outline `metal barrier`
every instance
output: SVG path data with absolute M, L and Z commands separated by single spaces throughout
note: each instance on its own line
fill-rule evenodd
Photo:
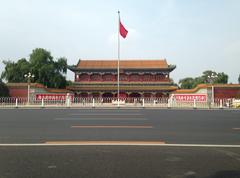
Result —
M 213 103 L 209 102 L 195 101 L 197 100 L 191 101 L 177 101 L 172 98 L 163 97 L 161 98 L 120 98 L 119 102 L 116 98 L 94 98 L 86 97 L 88 98 L 70 97 L 66 97 L 66 99 L 59 100 L 51 99 L 45 99 L 29 98 L 29 104 L 27 98 L 2 97 L 0 100 L 0 108 L 10 108 L 33 107 L 62 107 L 66 108 L 75 107 L 89 108 L 102 107 L 121 107 L 134 108 L 145 107 L 168 108 L 196 108 L 194 109 L 201 108 L 220 108 L 218 109 L 230 108 L 234 105 L 232 103 L 234 98 L 224 99 L 215 99 Z
M 214 102 L 213 108 L 232 108 L 233 107 L 232 103 L 233 103 L 234 98 L 229 98 L 227 99 L 215 99 Z

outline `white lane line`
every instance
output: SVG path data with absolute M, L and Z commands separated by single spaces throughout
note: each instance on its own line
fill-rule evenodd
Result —
M 131 145 L 148 144 L 165 144 L 165 142 L 163 141 L 48 141 L 44 143 L 49 144 L 76 144 L 93 145 L 99 144 L 108 145 L 116 145 L 114 144 L 121 145 Z
M 107 144 L 101 143 L 90 143 L 92 144 L 84 143 L 61 143 L 63 144 L 59 143 L 58 144 L 54 143 L 50 144 L 51 143 L 35 143 L 31 144 L 0 144 L 0 147 L 27 147 L 44 146 L 42 147 L 51 146 L 148 146 L 167 147 L 205 147 L 210 148 L 208 147 L 215 148 L 240 148 L 240 145 L 221 145 L 203 144 L 162 144 L 164 143 L 156 144 L 147 144 L 141 143 L 137 144 L 131 143 L 133 144 L 125 143 L 126 144 L 120 143 L 111 143 L 113 144 L 105 143 Z
M 240 128 L 233 128 L 233 130 L 240 130 Z
M 61 121 L 79 121 L 77 120 L 81 121 L 94 120 L 99 121 L 103 120 L 101 121 L 108 120 L 114 120 L 112 121 L 117 120 L 127 120 L 132 121 L 136 121 L 140 120 L 138 121 L 148 120 L 144 118 L 54 118 L 54 120 Z
M 112 113 L 95 113 L 97 114 L 89 113 L 86 114 L 82 113 L 74 113 L 69 115 L 78 116 L 138 116 L 143 114 L 137 114 L 139 113 L 134 114 L 136 113 L 123 114 L 119 114 L 121 113 L 118 114 Z
M 71 126 L 71 128 L 101 128 L 105 129 L 109 128 L 111 129 L 115 128 L 130 129 L 130 128 L 137 129 L 146 129 L 153 128 L 153 126 L 149 125 L 74 125 L 76 126 Z

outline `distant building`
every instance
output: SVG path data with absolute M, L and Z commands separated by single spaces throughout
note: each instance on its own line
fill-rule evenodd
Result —
M 211 101 L 214 99 L 223 99 L 236 98 L 240 98 L 240 84 L 200 84 L 195 87 L 196 88 L 190 89 L 180 89 L 173 92 L 172 91 L 172 96 L 176 99 L 180 101 L 192 101 L 195 99 L 205 101 Z
M 151 98 L 168 97 L 170 94 L 175 100 L 184 101 L 193 101 L 194 99 L 202 102 L 209 101 L 216 99 L 240 98 L 240 84 L 199 84 L 195 89 L 179 89 L 170 78 L 170 73 L 177 67 L 174 65 L 169 65 L 166 60 L 120 60 L 120 98 L 141 98 L 139 97 Z M 54 89 L 48 88 L 41 84 L 35 83 L 30 83 L 30 97 L 38 100 L 42 99 L 51 100 L 62 100 L 68 95 L 79 97 L 99 97 L 108 98 L 117 97 L 117 60 L 79 60 L 78 64 L 74 66 L 69 66 L 68 68 L 75 73 L 74 83 L 65 89 Z M 7 83 L 7 87 L 9 88 L 9 93 L 11 97 L 27 97 L 28 93 L 28 83 Z
M 64 89 L 60 89 L 48 88 L 41 84 L 37 83 L 31 83 L 30 85 L 30 89 L 29 93 L 31 98 L 34 99 L 39 99 L 37 100 L 43 99 L 58 100 L 65 99 L 65 98 L 68 93 L 71 95 L 72 95 L 71 91 Z M 12 97 L 19 97 L 26 98 L 28 95 L 28 83 L 7 83 L 7 86 L 9 90 L 9 95 Z
M 170 73 L 177 67 L 174 65 L 169 65 L 166 60 L 120 60 L 120 97 L 124 98 L 127 97 L 159 97 L 168 96 L 171 92 L 176 90 L 177 86 L 173 84 L 173 82 L 170 78 Z M 117 68 L 118 60 L 79 60 L 78 64 L 74 66 L 69 66 L 68 68 L 75 73 L 75 77 L 74 81 L 72 85 L 67 88 L 70 90 L 78 97 L 117 97 Z

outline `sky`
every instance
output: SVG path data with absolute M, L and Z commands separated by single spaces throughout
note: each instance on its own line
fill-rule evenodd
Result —
M 67 57 L 69 65 L 76 65 L 79 59 L 117 59 L 118 14 L 119 9 L 121 13 L 121 20 L 125 27 L 129 32 L 126 39 L 121 39 L 121 59 L 166 59 L 168 63 L 178 66 L 170 75 L 176 84 L 181 79 L 187 77 L 194 77 L 201 76 L 203 71 L 208 70 L 212 70 L 228 74 L 230 83 L 236 83 L 240 72 L 240 0 L 120 0 L 108 0 L 104 1 L 98 0 L 37 0 L 0 0 L 0 73 L 5 69 L 2 60 L 9 60 L 16 61 L 21 58 L 28 58 L 34 48 L 43 48 L 51 52 L 52 56 L 56 59 L 62 57 Z M 67 79 L 73 80 L 73 73 L 69 70 L 67 74 Z

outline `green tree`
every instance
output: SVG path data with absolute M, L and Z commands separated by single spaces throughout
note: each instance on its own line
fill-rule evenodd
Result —
M 193 88 L 194 88 L 199 84 L 205 83 L 205 80 L 203 76 L 199 76 L 201 77 L 197 77 L 194 79 L 194 83 Z
M 213 83 L 218 84 L 216 83 L 224 84 L 228 83 L 228 75 L 222 72 L 220 73 L 214 72 L 216 71 L 206 70 L 208 71 L 204 71 L 202 77 L 205 82 L 203 83 Z
M 65 58 L 60 58 L 55 62 L 52 57 L 50 52 L 40 48 L 38 48 L 33 50 L 32 54 L 30 56 L 30 60 L 29 60 L 32 67 L 32 72 L 35 76 L 35 82 L 41 83 L 47 86 L 48 87 L 60 88 L 64 88 L 67 84 L 66 79 L 64 75 L 67 71 L 67 59 Z
M 240 75 L 239 73 L 238 82 L 240 85 Z
M 215 83 L 215 84 L 219 83 L 224 84 L 228 83 L 228 75 L 222 72 L 223 73 L 218 73 L 214 71 L 208 70 L 207 70 L 203 72 L 202 76 L 196 77 L 197 78 L 192 78 L 188 77 L 180 80 L 179 82 L 180 86 L 180 88 L 184 89 L 188 89 L 195 88 L 198 84 L 207 83 Z
M 55 61 L 54 60 L 50 52 L 44 49 L 40 48 L 35 48 L 30 55 L 29 63 L 26 59 L 21 59 L 16 63 L 9 61 L 4 61 L 5 66 L 5 70 L 2 74 L 2 78 L 6 79 L 9 82 L 26 82 L 26 78 L 24 78 L 24 74 L 26 74 L 30 72 L 36 76 L 32 80 L 32 82 L 35 82 L 43 84 L 48 87 L 53 88 L 51 87 L 58 88 L 65 88 L 67 84 L 66 80 L 65 75 L 67 71 L 67 59 L 65 58 L 60 58 Z
M 1 77 L 5 79 L 9 82 L 26 82 L 26 79 L 24 78 L 24 74 L 28 73 L 30 68 L 30 65 L 28 61 L 24 58 L 21 59 L 16 62 L 17 63 L 10 61 L 3 61 L 3 62 L 5 65 L 5 70 L 2 74 Z
M 9 96 L 9 92 L 8 87 L 4 84 L 6 83 L 2 82 L 1 78 L 0 80 L 0 97 L 4 97 Z
M 228 82 L 228 75 L 222 72 L 223 73 L 219 73 L 217 74 L 216 83 L 227 84 Z
M 189 89 L 194 88 L 194 78 L 188 77 L 183 79 L 182 78 L 179 82 L 180 86 L 180 88 L 185 89 Z
M 216 81 L 217 73 L 213 71 L 209 70 L 207 70 L 203 72 L 201 78 L 202 76 L 203 82 L 204 83 L 216 83 Z

